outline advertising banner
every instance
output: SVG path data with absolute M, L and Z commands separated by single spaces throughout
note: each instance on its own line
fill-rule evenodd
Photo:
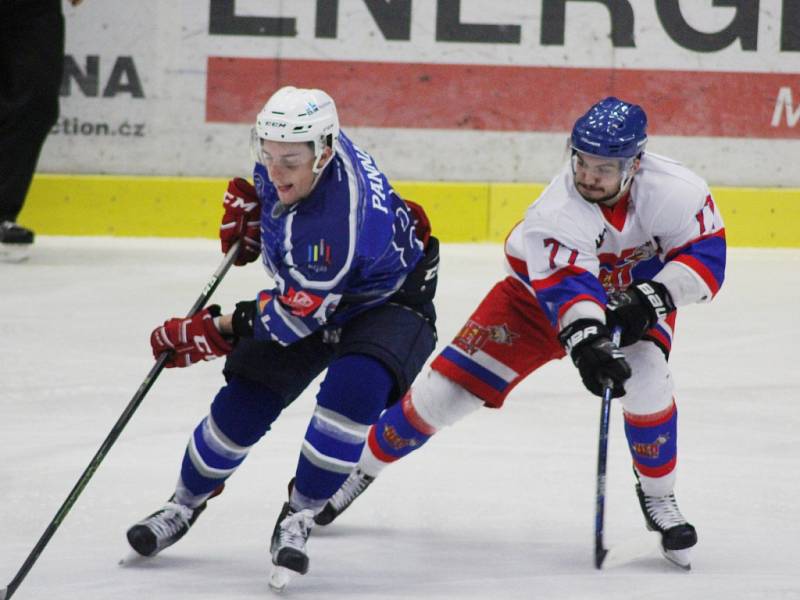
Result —
M 45 148 L 40 169 L 67 172 L 229 177 L 250 172 L 249 129 L 268 96 L 282 85 L 323 88 L 336 99 L 342 125 L 395 179 L 436 181 L 547 181 L 564 158 L 565 139 L 575 119 L 598 99 L 611 94 L 642 105 L 649 114 L 651 141 L 649 149 L 682 160 L 716 185 L 761 186 L 799 186 L 800 176 L 795 164 L 800 153 L 800 3 L 793 0 L 655 0 L 649 3 L 630 0 L 327 0 L 183 0 L 174 2 L 106 0 L 87 0 L 78 8 L 65 7 L 67 35 L 61 116 Z

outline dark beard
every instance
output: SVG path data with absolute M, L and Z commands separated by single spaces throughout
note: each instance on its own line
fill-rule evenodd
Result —
M 613 199 L 620 193 L 620 189 L 608 195 L 604 196 L 600 198 L 593 198 L 585 196 L 581 191 L 581 189 L 576 185 L 576 189 L 583 199 L 588 202 L 592 204 L 603 204 L 608 201 Z

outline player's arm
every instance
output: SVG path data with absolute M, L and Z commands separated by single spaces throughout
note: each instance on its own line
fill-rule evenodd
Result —
M 526 227 L 525 232 L 525 249 L 530 283 L 543 310 L 554 327 L 561 328 L 580 318 L 590 318 L 605 322 L 604 312 L 608 297 L 597 276 L 599 272 L 599 262 L 591 246 L 573 235 Z
M 698 196 L 691 202 L 684 200 L 683 206 L 675 202 L 663 207 L 659 215 L 660 220 L 654 229 L 660 233 L 659 238 L 665 257 L 665 267 L 653 279 L 667 287 L 676 306 L 709 301 L 716 295 L 724 281 L 726 262 L 726 241 L 723 221 L 711 194 L 705 189 L 705 194 Z
M 605 320 L 606 293 L 598 278 L 599 262 L 590 242 L 580 242 L 579 236 L 569 236 L 563 233 L 552 234 L 529 227 L 526 231 L 526 248 L 531 284 L 543 309 L 559 332 L 558 338 L 576 366 L 587 389 L 596 395 L 602 396 L 605 383 L 609 380 L 613 383 L 612 393 L 615 398 L 625 394 L 624 383 L 630 376 L 631 372 L 623 354 L 613 342 Z
M 626 346 L 636 342 L 661 319 L 681 305 L 710 301 L 717 293 L 724 279 L 726 248 L 724 228 L 712 197 L 708 191 L 699 197 L 695 190 L 693 202 L 690 190 L 681 190 L 681 195 L 672 202 L 663 202 L 657 214 L 652 216 L 651 229 L 659 240 L 666 262 L 665 267 L 650 280 L 636 280 L 627 289 L 614 294 L 610 301 L 607 320 L 610 325 L 622 327 L 621 345 Z

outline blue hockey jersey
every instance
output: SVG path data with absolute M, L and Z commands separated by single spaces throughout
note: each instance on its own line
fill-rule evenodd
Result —
M 393 189 L 370 155 L 353 144 L 345 134 L 340 132 L 334 157 L 325 168 L 311 194 L 278 216 L 273 218 L 273 208 L 280 200 L 263 164 L 256 164 L 254 171 L 255 188 L 262 204 L 261 225 L 262 262 L 276 286 L 260 292 L 257 297 L 258 314 L 254 327 L 254 339 L 275 341 L 283 345 L 289 345 L 323 327 L 335 327 L 367 309 L 382 303 L 398 290 L 424 254 L 422 244 L 416 237 L 411 215 L 406 205 Z

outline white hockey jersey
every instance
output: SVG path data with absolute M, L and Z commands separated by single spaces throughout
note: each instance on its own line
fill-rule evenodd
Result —
M 726 257 L 726 246 L 723 222 L 705 181 L 676 161 L 646 152 L 629 191 L 612 209 L 588 202 L 575 189 L 570 163 L 564 167 L 527 211 L 524 220 L 513 229 L 506 241 L 507 266 L 535 295 L 553 325 L 559 329 L 580 318 L 594 318 L 605 322 L 605 309 L 610 291 L 627 288 L 634 280 L 654 279 L 666 285 L 677 306 L 711 300 L 723 283 Z M 658 323 L 654 336 L 669 350 L 672 336 L 672 318 Z

